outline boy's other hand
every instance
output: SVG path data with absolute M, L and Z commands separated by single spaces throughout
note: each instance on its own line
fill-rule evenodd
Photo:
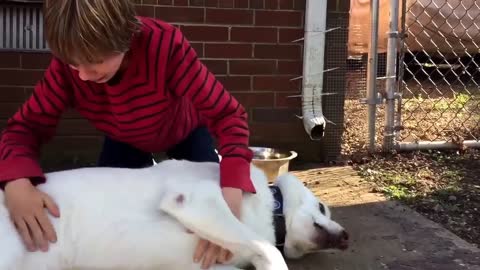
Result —
M 198 262 L 202 260 L 201 269 L 207 269 L 216 263 L 220 263 L 222 264 L 230 260 L 234 256 L 230 251 L 212 243 L 204 239 L 200 239 L 194 254 L 194 261 Z M 241 208 L 243 197 L 243 191 L 239 189 L 227 187 L 223 187 L 222 190 L 222 194 L 230 209 L 236 218 L 237 217 L 239 220 L 241 213 Z
M 35 251 L 39 248 L 43 251 L 48 251 L 48 241 L 53 243 L 57 241 L 56 233 L 44 209 L 46 207 L 51 215 L 58 217 L 60 216 L 58 207 L 50 196 L 33 186 L 29 179 L 24 178 L 8 182 L 5 187 L 5 195 L 6 205 L 10 213 L 11 218 L 14 223 L 26 246 L 29 251 Z

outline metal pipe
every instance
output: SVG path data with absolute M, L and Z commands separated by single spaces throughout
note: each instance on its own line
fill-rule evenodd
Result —
M 322 106 L 322 95 L 323 89 L 324 67 L 325 41 L 327 9 L 327 0 L 307 0 L 306 4 L 305 15 L 304 46 L 304 52 L 302 90 L 302 105 L 303 123 L 305 130 L 312 140 L 318 140 L 323 138 L 325 129 L 326 121 L 323 115 Z
M 385 152 L 391 151 L 394 147 L 395 137 L 395 92 L 397 84 L 396 85 L 397 56 L 398 28 L 399 4 L 399 0 L 390 0 L 390 10 L 389 31 L 387 49 L 386 78 L 386 109 L 384 133 L 384 137 L 383 148 Z
M 465 147 L 468 148 L 480 148 L 480 141 L 472 140 L 466 140 L 461 143 L 456 143 L 444 141 L 438 141 L 430 142 L 426 141 L 416 142 L 401 142 L 397 144 L 398 151 L 405 151 L 428 150 L 442 150 L 461 149 Z
M 407 51 L 407 45 L 405 41 L 406 37 L 406 26 L 407 4 L 407 0 L 402 0 L 401 13 L 401 21 L 400 26 L 401 24 L 401 29 L 399 35 L 399 63 L 397 67 L 398 68 L 397 89 L 398 90 L 396 94 L 398 99 L 396 107 L 396 111 L 395 118 L 396 126 L 400 127 L 402 124 L 402 113 L 403 107 L 402 109 L 403 100 L 402 93 L 403 81 L 405 70 L 404 63 L 405 59 L 405 55 Z M 400 132 L 395 132 L 395 141 L 399 141 L 400 137 Z
M 378 44 L 378 30 L 379 8 L 379 0 L 371 0 L 370 5 L 370 11 L 371 33 L 370 37 L 368 58 L 367 77 L 367 92 L 368 114 L 368 122 L 369 144 L 368 148 L 370 152 L 375 152 L 375 140 L 376 136 L 375 127 L 377 98 L 376 78 L 377 74 L 378 58 L 377 52 Z

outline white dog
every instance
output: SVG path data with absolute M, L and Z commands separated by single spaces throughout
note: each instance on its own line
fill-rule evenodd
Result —
M 86 168 L 47 173 L 48 182 L 37 187 L 53 197 L 60 209 L 60 218 L 51 218 L 59 240 L 51 245 L 48 252 L 28 252 L 10 219 L 4 204 L 4 195 L 0 192 L 0 270 L 7 270 L 120 269 L 146 269 L 191 270 L 200 269 L 200 263 L 193 263 L 193 255 L 199 236 L 230 250 L 235 256 L 225 265 L 215 265 L 214 269 L 233 270 L 253 264 L 257 270 L 279 270 L 288 269 L 284 258 L 299 258 L 306 254 L 326 249 L 346 249 L 348 244 L 348 237 L 342 226 L 331 220 L 329 208 L 322 203 L 296 178 L 289 174 L 279 177 L 275 187 L 269 187 L 265 175 L 257 168 L 252 165 L 251 176 L 257 193 L 244 195 L 241 222 L 236 219 L 223 199 L 219 183 L 219 169 L 217 163 L 196 163 L 187 161 L 167 160 L 145 169 Z

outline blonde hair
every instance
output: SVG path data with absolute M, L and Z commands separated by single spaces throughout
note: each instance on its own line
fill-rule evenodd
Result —
M 44 17 L 46 40 L 53 54 L 68 64 L 93 63 L 101 61 L 104 57 L 109 55 L 128 51 L 133 35 L 139 31 L 140 27 L 140 22 L 136 17 L 134 3 L 130 0 L 46 0 L 44 3 Z

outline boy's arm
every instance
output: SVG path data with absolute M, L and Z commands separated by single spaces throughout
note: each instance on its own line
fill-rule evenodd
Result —
M 167 72 L 168 87 L 177 95 L 181 96 L 186 95 L 191 99 L 201 114 L 208 119 L 208 128 L 218 140 L 219 153 L 222 157 L 220 164 L 220 176 L 221 186 L 238 188 L 244 191 L 255 193 L 255 189 L 250 178 L 250 164 L 252 157 L 252 152 L 248 146 L 250 134 L 247 119 L 247 114 L 244 108 L 224 87 L 198 58 L 195 52 L 179 29 L 175 29 L 171 34 L 171 44 Z
M 70 101 L 69 97 L 67 94 L 64 72 L 65 66 L 54 58 L 45 72 L 44 78 L 37 83 L 32 94 L 28 99 L 11 118 L 7 121 L 7 125 L 0 135 L 0 187 L 3 188 L 8 181 L 24 178 L 28 178 L 34 185 L 45 181 L 44 175 L 38 161 L 41 146 L 47 142 L 53 136 L 61 115 L 67 107 Z

